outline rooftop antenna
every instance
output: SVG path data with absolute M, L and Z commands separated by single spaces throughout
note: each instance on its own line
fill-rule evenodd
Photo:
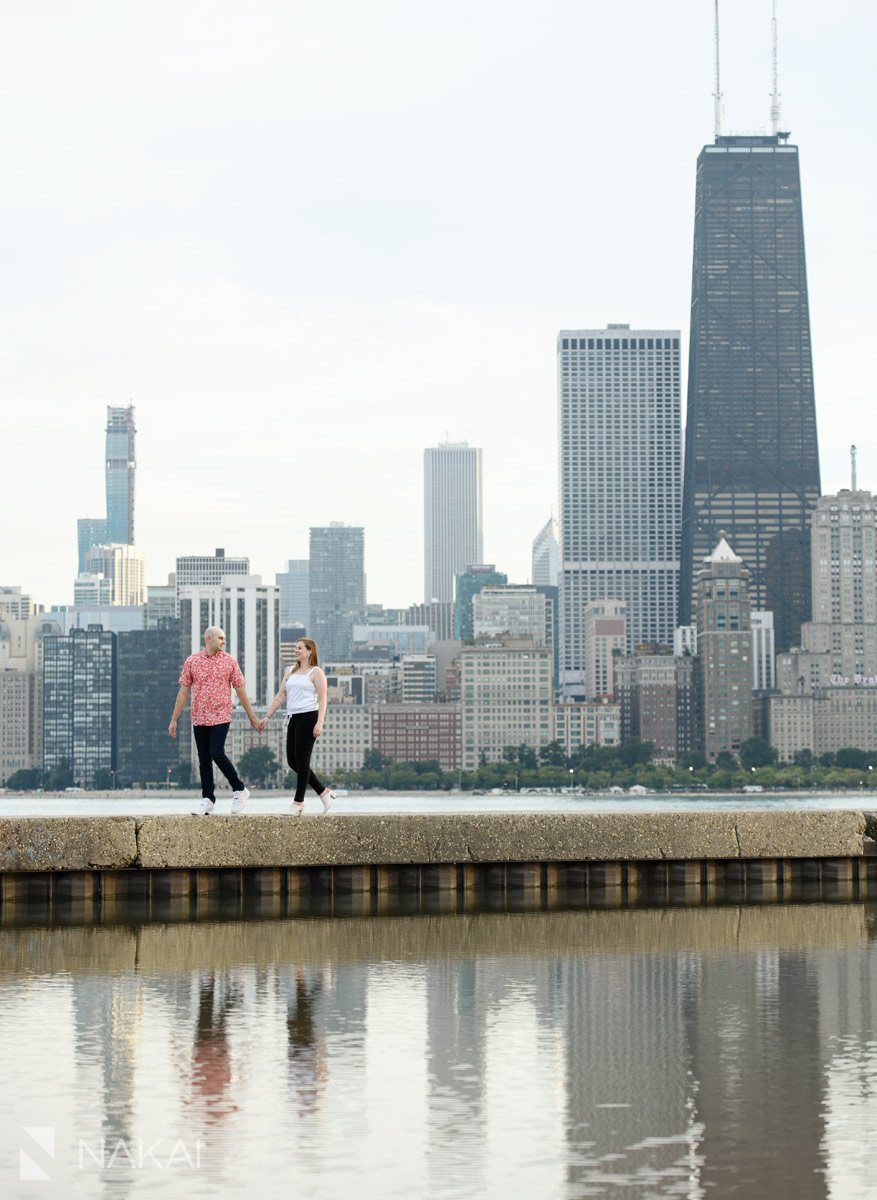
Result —
M 856 466 L 857 447 L 852 444 L 850 448 L 851 458 L 852 491 L 855 492 L 857 489 Z
M 715 77 L 714 110 L 715 134 L 716 141 L 721 136 L 723 112 L 722 97 L 720 82 L 720 47 L 719 24 L 719 0 L 714 0 L 714 27 L 715 49 Z
M 776 0 L 772 1 L 772 6 L 771 34 L 772 38 L 772 84 L 770 116 L 772 132 L 775 137 L 780 135 L 781 110 L 780 97 L 778 86 L 778 42 L 776 8 Z

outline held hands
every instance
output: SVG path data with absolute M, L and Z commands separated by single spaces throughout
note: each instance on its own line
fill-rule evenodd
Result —
M 256 728 L 259 732 L 263 732 L 267 726 L 269 722 L 268 717 L 265 717 L 260 720 L 254 723 L 252 727 Z

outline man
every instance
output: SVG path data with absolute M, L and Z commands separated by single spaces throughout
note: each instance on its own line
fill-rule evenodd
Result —
M 238 775 L 234 765 L 225 753 L 225 742 L 232 718 L 231 691 L 232 686 L 254 729 L 261 728 L 246 693 L 244 677 L 236 660 L 224 650 L 225 634 L 220 627 L 209 627 L 204 634 L 205 649 L 186 658 L 179 680 L 180 687 L 168 731 L 172 738 L 176 737 L 178 719 L 192 690 L 191 720 L 199 759 L 199 767 L 202 789 L 202 802 L 192 811 L 196 816 L 212 813 L 215 806 L 213 762 L 220 768 L 233 790 L 232 814 L 242 813 L 250 793 Z

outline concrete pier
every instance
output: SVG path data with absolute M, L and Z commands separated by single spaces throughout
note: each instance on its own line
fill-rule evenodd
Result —
M 51 899 L 185 900 L 215 896 L 378 895 L 384 893 L 465 895 L 477 889 L 531 894 L 555 889 L 612 892 L 622 889 L 633 898 L 646 889 L 680 887 L 705 903 L 717 887 L 743 888 L 764 899 L 778 896 L 784 885 L 824 882 L 872 895 L 877 885 L 877 815 L 854 811 L 698 810 L 672 812 L 351 814 L 290 817 L 278 815 L 0 818 L 0 902 L 4 905 Z

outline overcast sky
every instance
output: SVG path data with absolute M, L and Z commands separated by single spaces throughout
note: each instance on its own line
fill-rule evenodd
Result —
M 104 513 L 103 438 L 106 404 L 135 403 L 138 414 L 137 543 L 147 555 L 149 582 L 163 582 L 177 555 L 227 547 L 270 581 L 288 558 L 307 556 L 308 526 L 338 520 L 365 525 L 369 600 L 398 606 L 423 599 L 422 449 L 449 436 L 484 448 L 486 556 L 518 582 L 529 578 L 531 540 L 546 519 L 556 494 L 555 338 L 558 328 L 628 323 L 687 330 L 696 156 L 712 135 L 712 4 L 708 1 L 472 0 L 150 1 L 7 0 L 0 18 L 0 228 L 3 233 L 0 584 L 20 584 L 43 603 L 70 602 L 76 566 L 75 517 Z M 860 482 L 877 490 L 874 89 L 875 6 L 862 0 L 779 0 L 782 121 L 801 151 L 823 489 L 847 484 L 849 442 L 860 446 Z M 726 129 L 767 131 L 770 0 L 725 0 L 722 33 Z

